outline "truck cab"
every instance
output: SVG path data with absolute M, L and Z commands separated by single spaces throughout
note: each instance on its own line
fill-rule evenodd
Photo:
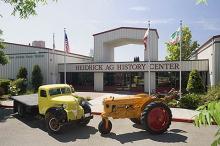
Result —
M 46 85 L 39 87 L 38 94 L 38 102 L 39 112 L 41 115 L 45 115 L 47 111 L 51 108 L 55 108 L 55 107 L 59 108 L 63 108 L 67 115 L 67 119 L 68 121 L 75 120 L 82 118 L 83 118 L 84 114 L 84 110 L 83 110 L 82 106 L 80 106 L 77 98 L 72 95 L 70 86 L 65 84 L 55 84 L 53 85 Z
M 69 122 L 74 122 L 81 125 L 87 125 L 89 122 L 93 117 L 91 114 L 91 109 L 87 102 L 83 102 L 79 103 L 78 99 L 72 94 L 72 91 L 70 86 L 66 84 L 53 84 L 49 85 L 44 85 L 39 87 L 38 92 L 38 104 L 39 114 L 44 116 L 47 126 L 48 131 L 54 133 L 59 132 L 62 125 Z

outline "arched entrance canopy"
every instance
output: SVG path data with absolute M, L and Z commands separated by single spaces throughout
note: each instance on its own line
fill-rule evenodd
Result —
M 94 37 L 94 61 L 97 62 L 114 62 L 114 48 L 117 47 L 126 45 L 131 44 L 138 44 L 143 45 L 143 38 L 147 28 L 142 28 L 124 27 L 121 27 L 114 29 L 95 34 L 93 35 Z M 150 46 L 149 44 L 151 60 L 157 61 L 158 59 L 158 39 L 159 37 L 156 29 L 150 29 Z M 144 60 L 148 60 L 147 57 L 147 52 L 145 49 L 144 54 Z M 143 48 L 144 50 L 144 46 L 142 46 Z

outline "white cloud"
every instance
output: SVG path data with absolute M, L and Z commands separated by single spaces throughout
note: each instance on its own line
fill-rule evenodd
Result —
M 165 24 L 172 23 L 174 20 L 174 18 L 163 18 L 161 19 L 155 19 L 151 20 L 151 23 L 154 24 Z
M 194 22 L 200 26 L 198 27 L 202 27 L 204 30 L 219 31 L 220 31 L 220 21 L 217 19 L 202 19 Z
M 128 24 L 141 24 L 145 23 L 145 21 L 135 20 L 124 20 L 123 23 Z
M 156 19 L 150 20 L 151 24 L 166 24 L 171 23 L 175 20 L 172 18 L 164 18 L 160 19 Z M 124 20 L 123 23 L 128 24 L 146 24 L 148 20 Z
M 150 8 L 149 7 L 139 6 L 136 6 L 129 8 L 130 10 L 137 11 L 150 11 Z

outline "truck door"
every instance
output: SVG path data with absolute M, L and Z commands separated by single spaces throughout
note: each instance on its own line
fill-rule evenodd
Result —
M 38 99 L 39 113 L 44 115 L 46 111 L 48 106 L 47 105 L 48 101 L 47 103 L 48 99 L 47 97 L 48 97 L 46 90 L 40 90 L 38 94 Z

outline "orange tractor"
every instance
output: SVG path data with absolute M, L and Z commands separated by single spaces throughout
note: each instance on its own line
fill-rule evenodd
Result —
M 114 119 L 124 118 L 128 118 L 133 122 L 137 124 L 141 124 L 145 130 L 152 134 L 161 134 L 165 132 L 169 127 L 171 123 L 172 118 L 172 114 L 170 108 L 165 104 L 168 98 L 159 98 L 145 94 L 138 94 L 138 95 L 122 97 L 108 97 L 103 100 L 104 110 L 105 111 L 101 114 L 102 120 L 99 124 L 98 128 L 100 133 L 103 134 L 109 134 L 112 128 L 112 124 L 108 117 L 111 117 Z

